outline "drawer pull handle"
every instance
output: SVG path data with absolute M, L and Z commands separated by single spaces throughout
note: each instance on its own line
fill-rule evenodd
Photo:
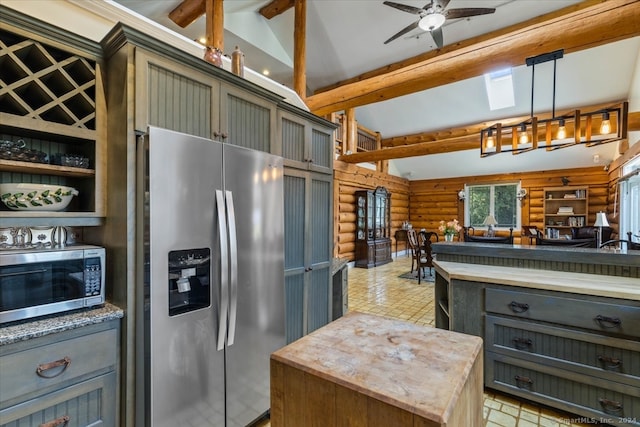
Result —
M 610 400 L 603 398 L 599 398 L 599 402 L 604 412 L 610 415 L 615 415 L 620 416 L 622 415 L 623 407 L 622 403 L 615 401 Z
M 36 370 L 37 375 L 43 378 L 54 378 L 58 376 L 64 372 L 71 363 L 71 359 L 67 356 L 63 357 L 65 358 L 56 361 L 43 364 L 39 365 Z M 53 369 L 61 367 L 63 368 L 56 373 L 51 375 L 46 374 L 46 372 Z
M 602 364 L 602 368 L 606 370 L 619 371 L 622 365 L 622 361 L 620 359 L 607 356 L 598 355 L 597 360 Z
M 516 381 L 516 386 L 520 388 L 525 388 L 530 389 L 533 384 L 533 382 L 530 378 L 522 376 L 517 375 L 516 374 L 514 378 Z
M 509 304 L 510 309 L 515 313 L 521 313 L 526 312 L 529 308 L 529 304 L 524 303 L 520 303 L 513 301 Z
M 52 421 L 40 424 L 40 426 L 38 427 L 56 427 L 61 426 L 59 425 L 66 426 L 71 418 L 67 415 L 64 416 L 60 417 Z
M 531 347 L 533 343 L 531 339 L 521 338 L 522 337 L 518 337 L 511 340 L 514 342 L 515 348 L 519 350 L 523 350 Z
M 599 325 L 601 327 L 606 328 L 610 328 L 619 327 L 622 323 L 620 319 L 618 318 L 613 318 L 600 315 L 597 315 L 594 319 Z

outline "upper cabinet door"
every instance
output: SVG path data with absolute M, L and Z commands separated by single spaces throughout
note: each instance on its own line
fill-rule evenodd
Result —
M 151 125 L 192 135 L 208 138 L 214 138 L 214 132 L 219 129 L 219 103 L 220 83 L 204 73 L 168 60 L 158 55 L 136 48 L 136 89 L 135 126 L 138 131 L 146 132 L 147 126 Z
M 234 145 L 266 152 L 273 152 L 276 132 L 276 107 L 274 103 L 259 96 L 251 94 L 245 91 L 222 83 L 220 101 L 220 122 L 219 135 L 214 135 L 215 139 Z
M 281 153 L 285 160 L 285 165 L 296 168 L 324 173 L 332 173 L 333 161 L 333 130 L 313 123 L 304 118 L 285 111 L 278 111 L 278 133 L 281 143 Z

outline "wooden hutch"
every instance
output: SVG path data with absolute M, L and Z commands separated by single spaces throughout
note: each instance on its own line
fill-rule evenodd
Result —
M 355 267 L 369 268 L 385 264 L 392 261 L 391 250 L 390 225 L 390 201 L 391 195 L 385 187 L 379 187 L 374 190 L 363 190 L 355 192 L 356 200 L 356 232 Z

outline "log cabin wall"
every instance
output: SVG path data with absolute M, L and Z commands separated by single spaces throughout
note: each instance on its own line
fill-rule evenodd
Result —
M 588 225 L 594 224 L 597 211 L 605 211 L 612 227 L 617 231 L 618 218 L 613 218 L 612 210 L 608 209 L 611 204 L 610 190 L 608 173 L 600 166 L 598 167 L 536 172 L 464 177 L 433 180 L 410 181 L 409 189 L 409 216 L 414 228 L 436 231 L 441 220 L 449 221 L 455 218 L 462 224 L 464 220 L 464 202 L 458 200 L 458 192 L 465 186 L 486 183 L 509 182 L 521 181 L 521 187 L 527 189 L 527 195 L 521 203 L 522 225 L 536 225 L 540 229 L 544 227 L 543 206 L 543 188 L 548 187 L 562 187 L 562 176 L 569 179 L 569 186 L 589 186 L 588 216 L 587 221 Z M 520 243 L 520 230 L 514 230 L 514 243 Z M 497 232 L 496 235 L 506 235 L 506 232 Z
M 355 255 L 355 191 L 362 189 L 374 189 L 379 186 L 384 186 L 392 193 L 391 204 L 391 220 L 392 252 L 396 249 L 394 235 L 395 231 L 401 228 L 404 220 L 411 221 L 413 228 L 437 231 L 439 221 L 457 219 L 463 224 L 464 220 L 464 201 L 458 200 L 458 193 L 466 185 L 489 183 L 521 181 L 521 186 L 527 190 L 527 197 L 521 202 L 522 225 L 537 225 L 541 230 L 544 226 L 543 205 L 543 192 L 545 187 L 562 187 L 562 176 L 569 179 L 569 186 L 589 186 L 589 213 L 587 221 L 589 225 L 593 224 L 597 212 L 605 211 L 610 224 L 617 233 L 619 208 L 614 211 L 616 199 L 615 191 L 617 187 L 611 170 L 607 171 L 601 166 L 586 168 L 451 178 L 446 179 L 411 181 L 342 162 L 335 161 L 334 169 L 334 256 L 346 258 L 353 262 Z M 514 243 L 520 244 L 520 230 L 514 230 Z M 398 251 L 405 249 L 403 243 L 398 243 Z M 505 235 L 504 231 L 496 235 Z
M 356 218 L 355 197 L 355 190 L 374 189 L 380 186 L 387 188 L 391 195 L 391 229 L 392 251 L 395 251 L 395 242 L 394 235 L 396 230 L 401 228 L 404 221 L 409 219 L 409 181 L 403 178 L 398 177 L 339 161 L 334 161 L 334 256 L 348 259 L 350 261 L 355 260 L 355 222 Z M 403 243 L 398 245 L 398 250 L 405 249 Z

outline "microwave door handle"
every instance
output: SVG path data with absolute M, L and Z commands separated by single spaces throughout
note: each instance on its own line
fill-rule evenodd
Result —
M 226 200 L 229 240 L 230 278 L 230 295 L 229 318 L 229 328 L 227 340 L 227 346 L 233 345 L 235 337 L 237 310 L 238 288 L 238 266 L 237 233 L 236 226 L 235 211 L 232 192 L 226 190 Z
M 216 190 L 216 202 L 218 222 L 220 258 L 221 262 L 220 267 L 220 276 L 219 280 L 220 286 L 218 310 L 219 314 L 218 324 L 217 351 L 224 350 L 225 339 L 227 327 L 227 321 L 229 300 L 228 289 L 228 262 L 226 218 L 224 196 L 221 190 Z
M 10 273 L 6 273 L 0 274 L 0 277 L 8 277 L 24 275 L 31 274 L 43 273 L 47 271 L 46 269 L 39 269 L 37 270 L 31 270 L 27 271 Z

